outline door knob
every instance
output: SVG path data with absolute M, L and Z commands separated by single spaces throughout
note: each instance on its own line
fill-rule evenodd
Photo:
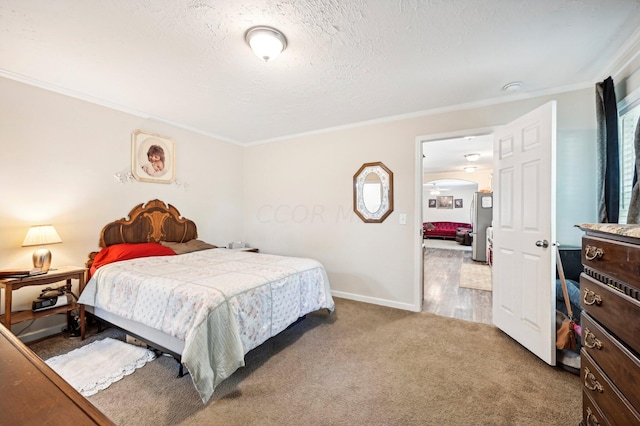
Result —
M 535 245 L 539 247 L 547 248 L 549 245 L 548 241 L 546 240 L 540 240 L 536 241 Z

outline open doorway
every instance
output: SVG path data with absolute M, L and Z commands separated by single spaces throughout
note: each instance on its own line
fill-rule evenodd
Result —
M 481 235 L 474 231 L 474 212 L 478 207 L 478 194 L 491 192 L 493 173 L 493 135 L 472 136 L 423 141 L 422 207 L 423 237 L 423 286 L 424 294 L 422 310 L 439 315 L 471 321 L 492 324 L 491 262 L 485 255 L 487 236 L 483 228 Z M 482 257 L 477 252 L 482 237 Z M 477 241 L 472 247 L 473 237 Z
M 433 180 L 423 183 L 423 237 L 423 243 L 426 248 L 437 248 L 466 251 L 472 251 L 471 231 L 472 227 L 472 212 L 475 194 L 478 190 L 479 182 L 454 178 Z M 425 175 L 425 180 L 429 178 Z

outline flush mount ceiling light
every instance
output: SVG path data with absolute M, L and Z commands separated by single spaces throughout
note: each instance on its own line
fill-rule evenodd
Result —
M 285 36 L 281 32 L 274 28 L 265 26 L 255 26 L 246 31 L 245 38 L 246 42 L 257 56 L 267 62 L 268 62 L 276 58 L 287 46 L 287 41 Z
M 473 173 L 476 169 L 476 167 L 468 166 L 466 167 L 464 167 L 464 171 L 468 173 Z
M 464 155 L 467 161 L 471 162 L 475 162 L 476 161 L 480 158 L 480 154 L 476 153 L 471 153 L 473 154 L 468 154 Z
M 505 84 L 502 88 L 502 90 L 508 92 L 512 92 L 519 91 L 524 83 L 517 81 L 514 82 L 512 82 Z

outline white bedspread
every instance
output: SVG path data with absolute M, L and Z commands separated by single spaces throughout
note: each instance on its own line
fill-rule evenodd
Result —
M 189 371 L 195 386 L 204 402 L 208 401 L 217 385 L 244 364 L 244 354 L 283 330 L 303 315 L 324 308 L 333 311 L 334 306 L 326 273 L 322 265 L 315 260 L 218 249 L 211 249 L 180 255 L 142 258 L 112 263 L 99 268 L 88 283 L 80 298 L 80 303 L 97 307 L 125 318 L 139 322 L 185 341 L 182 361 Z

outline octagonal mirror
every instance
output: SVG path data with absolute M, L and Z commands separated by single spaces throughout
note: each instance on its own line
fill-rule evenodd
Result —
M 371 223 L 382 223 L 393 210 L 393 174 L 382 162 L 364 163 L 355 174 L 353 179 L 354 187 L 354 211 L 364 222 Z

